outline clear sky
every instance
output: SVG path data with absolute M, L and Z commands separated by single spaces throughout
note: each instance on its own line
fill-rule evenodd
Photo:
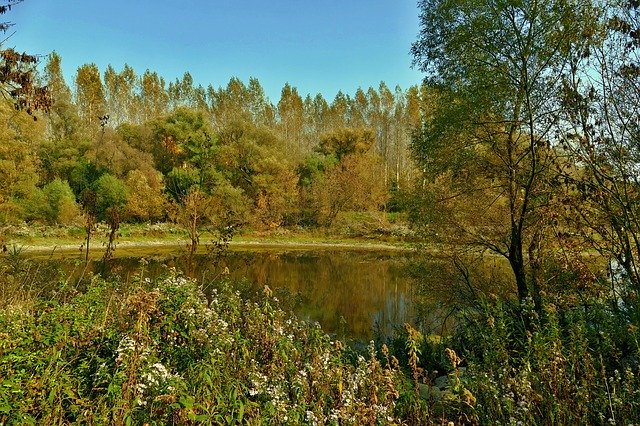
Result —
M 271 102 L 277 103 L 282 88 L 286 82 L 296 87 L 301 95 L 320 93 L 330 102 L 339 90 L 352 96 L 358 88 L 377 87 L 382 80 L 392 89 L 398 84 L 404 89 L 421 81 L 420 71 L 411 68 L 410 46 L 418 32 L 418 9 L 416 0 L 122 0 L 103 1 L 83 0 L 26 0 L 1 18 L 13 21 L 15 34 L 3 45 L 34 54 L 46 55 L 55 50 L 61 57 L 67 84 L 72 85 L 72 78 L 79 65 L 95 62 L 103 73 L 109 63 L 119 72 L 126 62 L 140 75 L 147 69 L 155 71 L 169 82 L 190 71 L 196 84 L 225 86 L 231 77 L 237 77 L 247 83 L 250 76 L 258 78 Z

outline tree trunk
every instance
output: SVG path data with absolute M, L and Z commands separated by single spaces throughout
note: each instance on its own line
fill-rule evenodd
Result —
M 509 248 L 508 259 L 516 280 L 519 301 L 522 303 L 529 295 L 527 284 L 523 252 L 522 239 L 517 224 L 512 223 L 511 232 L 511 242 Z

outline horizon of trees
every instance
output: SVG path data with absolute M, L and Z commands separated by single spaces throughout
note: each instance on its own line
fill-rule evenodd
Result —
M 0 151 L 0 222 L 89 223 L 104 221 L 115 226 L 123 221 L 172 221 L 223 226 L 246 224 L 259 229 L 272 229 L 282 225 L 329 226 L 342 211 L 387 211 L 393 193 L 410 188 L 419 175 L 412 161 L 409 147 L 412 130 L 420 125 L 425 93 L 419 86 L 391 89 L 382 81 L 378 88 L 358 89 L 353 96 L 340 92 L 330 102 L 321 95 L 301 97 L 296 88 L 286 83 L 276 104 L 270 102 L 258 80 L 250 77 L 248 84 L 234 77 L 223 87 L 195 85 L 189 73 L 169 83 L 148 68 L 141 75 L 129 66 L 99 70 L 95 63 L 79 66 L 71 86 L 65 81 L 61 66 L 62 58 L 54 51 L 35 78 L 47 88 L 52 102 L 50 108 L 29 112 L 40 120 L 31 123 L 8 102 L 1 106 L 0 115 L 5 123 Z

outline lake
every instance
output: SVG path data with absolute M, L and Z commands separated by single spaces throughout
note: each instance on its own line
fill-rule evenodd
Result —
M 281 307 L 292 310 L 303 319 L 318 322 L 327 333 L 366 342 L 376 336 L 390 336 L 394 330 L 415 319 L 413 281 L 406 271 L 406 266 L 415 255 L 411 251 L 333 248 L 237 247 L 233 246 L 220 257 L 204 253 L 197 254 L 194 263 L 194 276 L 204 283 L 222 275 L 226 269 L 244 296 L 251 297 L 262 293 L 265 285 L 271 289 Z M 117 257 L 111 260 L 112 269 L 124 279 L 129 279 L 139 271 L 141 258 L 146 258 L 145 275 L 152 277 L 162 275 L 172 266 L 180 270 L 187 270 L 186 253 L 184 247 L 131 248 L 122 246 L 116 249 Z M 56 253 L 56 263 L 78 264 L 81 253 Z

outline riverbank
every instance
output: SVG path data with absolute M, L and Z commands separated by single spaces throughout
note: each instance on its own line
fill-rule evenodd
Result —
M 334 235 L 320 231 L 278 229 L 270 232 L 243 231 L 234 236 L 229 243 L 230 250 L 253 250 L 285 248 L 289 250 L 314 250 L 331 249 L 393 251 L 414 251 L 420 242 L 415 238 L 403 238 L 385 235 L 371 235 L 356 237 Z M 73 253 L 82 254 L 86 249 L 86 237 L 84 229 L 80 227 L 8 226 L 0 229 L 0 245 L 4 246 L 7 252 L 18 252 L 35 256 L 49 256 L 68 255 Z M 189 240 L 186 232 L 173 224 L 139 224 L 135 225 L 122 225 L 116 244 L 115 256 L 133 256 L 145 251 L 170 252 L 187 247 Z M 102 256 L 108 243 L 108 229 L 100 225 L 91 237 L 89 255 L 93 258 Z M 205 230 L 201 233 L 199 250 L 204 251 L 220 240 L 217 233 Z

